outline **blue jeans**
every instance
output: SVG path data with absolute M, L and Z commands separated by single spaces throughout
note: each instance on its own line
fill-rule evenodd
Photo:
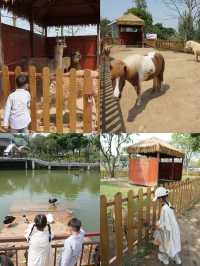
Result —
M 29 133 L 28 129 L 26 126 L 25 128 L 19 129 L 12 129 L 11 127 L 10 132 L 13 133 Z

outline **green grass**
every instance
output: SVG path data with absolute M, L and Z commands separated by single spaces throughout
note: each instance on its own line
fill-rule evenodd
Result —
M 116 193 L 121 192 L 123 196 L 126 196 L 128 191 L 132 188 L 128 187 L 120 187 L 120 185 L 113 182 L 101 182 L 100 187 L 100 193 L 105 195 L 109 198 L 113 198 Z

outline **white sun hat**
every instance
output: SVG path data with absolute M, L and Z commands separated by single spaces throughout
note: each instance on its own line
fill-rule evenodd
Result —
M 48 214 L 47 215 L 47 222 L 50 224 L 54 223 L 54 218 L 52 214 L 50 213 Z
M 153 200 L 154 201 L 156 201 L 158 198 L 166 196 L 169 194 L 169 190 L 165 189 L 167 188 L 162 187 L 158 187 L 155 192 L 155 196 Z

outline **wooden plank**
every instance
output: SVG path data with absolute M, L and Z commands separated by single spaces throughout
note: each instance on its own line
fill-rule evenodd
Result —
M 63 76 L 62 69 L 58 68 L 57 67 L 56 74 L 56 125 L 57 133 L 63 133 L 63 85 Z
M 157 219 L 157 205 L 158 207 L 157 201 L 156 201 L 152 203 L 153 207 L 152 222 L 152 228 L 154 229 L 156 225 Z M 155 192 L 156 188 L 154 188 L 154 193 L 153 193 L 155 196 Z
M 128 211 L 128 219 L 127 223 L 128 227 L 127 234 L 128 250 L 130 252 L 132 252 L 134 239 L 133 222 L 133 217 L 134 213 L 133 208 L 133 192 L 131 189 L 128 193 L 128 205 L 127 203 Z
M 76 113 L 77 105 L 76 107 L 77 94 L 77 90 L 76 75 L 76 71 L 75 69 L 71 69 L 70 72 L 70 78 L 69 83 L 70 81 L 69 92 L 69 98 L 68 102 L 69 106 L 69 124 L 70 132 L 76 132 Z
M 36 94 L 36 68 L 33 66 L 29 66 L 29 86 L 31 97 L 31 103 L 30 107 L 31 111 L 31 130 L 33 131 L 37 131 L 37 116 L 36 103 L 37 99 Z
M 121 193 L 117 193 L 115 196 L 115 203 L 114 207 L 115 215 L 115 232 L 116 250 L 116 264 L 118 265 L 122 265 L 123 246 L 123 231 L 122 214 L 122 195 Z
M 83 102 L 83 131 L 84 133 L 88 133 L 92 132 L 92 103 L 90 98 L 89 100 L 89 97 L 92 93 L 92 80 L 90 70 L 85 70 L 84 75 L 84 85 Z
M 19 76 L 21 74 L 22 70 L 20 66 L 16 66 L 15 71 L 15 86 L 16 84 L 16 80 L 17 76 Z
M 100 247 L 101 255 L 101 260 L 102 266 L 108 266 L 109 264 L 109 236 L 108 225 L 107 206 L 107 200 L 105 196 L 101 194 L 100 199 L 100 239 L 101 243 Z
M 50 88 L 50 71 L 48 67 L 44 67 L 46 68 L 43 68 L 42 76 L 43 88 L 43 116 L 44 130 L 45 132 L 49 132 L 50 128 L 50 96 L 49 92 Z
M 143 224 L 143 204 L 144 206 L 143 199 L 143 189 L 139 189 L 138 194 L 138 246 L 141 246 L 142 240 Z
M 146 206 L 146 223 L 145 227 L 146 225 L 145 236 L 145 240 L 148 241 L 149 239 L 150 222 L 150 217 L 151 201 L 151 188 L 149 188 L 147 189 Z
M 8 66 L 4 65 L 3 64 L 2 71 L 2 86 L 4 99 L 6 100 L 9 94 L 10 94 L 10 90 L 11 86 L 10 87 L 9 71 Z

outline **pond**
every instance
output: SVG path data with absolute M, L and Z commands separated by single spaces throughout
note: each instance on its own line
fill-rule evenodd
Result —
M 47 207 L 49 198 L 57 198 L 58 200 L 57 208 L 61 210 L 71 210 L 75 216 L 82 220 L 83 226 L 87 231 L 99 231 L 99 191 L 100 187 L 99 176 L 99 171 L 82 171 L 52 170 L 51 171 L 45 170 L 26 171 L 24 170 L 0 170 L 0 228 L 2 228 L 2 224 L 3 218 L 7 215 L 14 209 L 22 209 L 26 210 L 37 207 L 37 211 Z

